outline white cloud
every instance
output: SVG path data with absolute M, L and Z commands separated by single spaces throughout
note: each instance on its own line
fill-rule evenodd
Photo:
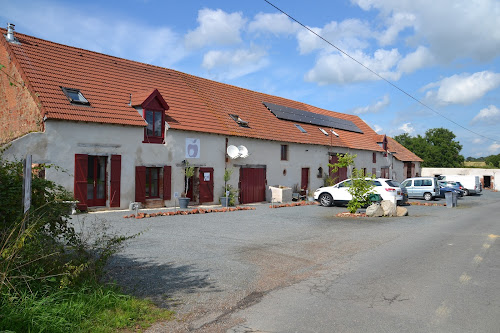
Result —
M 473 73 L 472 75 L 466 74 L 455 75 L 445 78 L 440 81 L 429 84 L 423 88 L 424 91 L 429 89 L 425 97 L 429 100 L 436 102 L 441 105 L 456 104 L 469 104 L 481 98 L 488 92 L 497 88 L 500 84 L 500 74 L 487 71 Z M 438 90 L 429 90 L 439 86 Z
M 410 135 L 415 132 L 415 130 L 411 123 L 404 123 L 403 125 L 398 128 L 399 129 L 406 133 L 410 134 Z
M 386 95 L 381 99 L 383 100 L 378 101 L 373 104 L 366 106 L 362 107 L 358 107 L 351 110 L 352 113 L 357 114 L 374 113 L 378 112 L 390 104 L 390 99 L 388 95 Z
M 403 73 L 407 74 L 412 73 L 421 68 L 429 66 L 435 63 L 435 57 L 430 53 L 429 49 L 423 46 L 419 46 L 415 52 L 407 54 L 398 64 L 398 70 Z
M 329 54 L 320 57 L 314 67 L 305 76 L 306 81 L 312 82 L 316 82 L 321 85 L 332 84 L 340 84 L 365 81 L 380 80 L 377 76 L 365 69 L 348 57 L 342 54 Z M 352 56 L 363 64 L 383 77 L 390 80 L 399 80 L 400 74 L 391 70 L 397 63 L 400 58 L 400 55 L 397 49 L 387 50 L 379 49 L 374 53 L 373 57 L 365 54 L 360 51 L 353 53 Z
M 496 142 L 495 142 L 488 147 L 488 151 L 492 154 L 496 154 L 500 152 L 500 144 Z
M 472 123 L 481 122 L 486 122 L 492 124 L 497 125 L 500 120 L 500 111 L 496 106 L 492 105 L 489 106 L 489 107 L 481 109 L 479 113 L 472 119 Z
M 397 38 L 400 32 L 404 30 L 405 28 L 413 26 L 416 19 L 415 15 L 410 13 L 395 13 L 388 19 L 388 23 L 389 27 L 378 37 L 380 44 L 384 46 L 387 45 L 391 45 Z
M 363 49 L 369 46 L 369 45 L 366 39 L 372 37 L 373 33 L 367 23 L 357 19 L 348 19 L 339 23 L 335 21 L 333 21 L 327 24 L 322 28 L 312 27 L 311 30 L 345 51 L 357 49 Z M 304 29 L 300 29 L 297 35 L 297 40 L 299 44 L 299 49 L 301 54 L 306 54 L 318 49 L 320 50 L 325 49 L 332 52 L 333 47 L 325 42 L 309 31 Z
M 465 57 L 483 61 L 488 61 L 500 55 L 500 2 L 496 0 L 483 0 L 479 1 L 461 0 L 442 0 L 438 1 L 430 0 L 412 1 L 390 0 L 350 0 L 366 11 L 371 10 L 379 11 L 379 16 L 389 27 L 388 32 L 389 38 L 393 29 L 398 30 L 399 25 L 391 30 L 395 17 L 401 13 L 413 15 L 414 19 L 411 24 L 415 33 L 410 41 L 428 45 L 431 52 L 440 62 L 449 63 L 455 59 Z M 385 41 L 391 41 L 388 37 Z
M 374 124 L 373 127 L 374 131 L 379 134 L 383 132 L 383 128 L 380 126 L 376 124 Z
M 298 24 L 292 21 L 285 15 L 281 13 L 272 14 L 264 13 L 259 13 L 255 16 L 253 21 L 249 23 L 248 30 L 251 32 L 268 32 L 272 33 L 276 35 L 288 35 L 296 33 L 300 28 Z
M 228 14 L 220 9 L 214 10 L 204 8 L 200 10 L 199 9 L 197 21 L 199 22 L 199 26 L 194 30 L 187 33 L 185 37 L 185 44 L 189 49 L 200 48 L 209 45 L 233 45 L 241 42 L 240 31 L 244 26 L 246 21 L 240 12 Z
M 103 17 L 84 10 L 74 11 L 69 7 L 43 1 L 25 3 L 19 1 L 2 4 L 2 14 L 10 17 L 17 26 L 25 29 L 24 33 L 36 33 L 36 36 L 60 43 L 142 62 L 165 66 L 171 66 L 186 55 L 180 40 L 180 36 L 168 27 L 153 27 L 144 22 L 136 21 L 117 17 L 110 14 L 106 17 L 106 13 L 101 13 Z
M 251 49 L 241 49 L 229 51 L 224 51 L 214 50 L 207 52 L 204 56 L 202 66 L 211 72 L 217 79 L 224 80 L 237 78 L 257 71 L 267 66 L 269 62 L 266 57 L 267 53 L 262 49 L 253 46 Z

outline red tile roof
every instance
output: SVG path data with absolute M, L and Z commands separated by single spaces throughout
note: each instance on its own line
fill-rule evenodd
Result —
M 319 108 L 303 103 L 205 79 L 169 69 L 132 61 L 48 41 L 22 34 L 15 33 L 21 44 L 8 44 L 8 47 L 22 68 L 29 82 L 40 100 L 47 118 L 61 120 L 93 122 L 137 126 L 145 126 L 145 121 L 141 116 L 130 104 L 141 104 L 140 99 L 148 97 L 154 89 L 158 90 L 170 108 L 167 112 L 166 120 L 173 129 L 202 132 L 288 142 L 326 145 L 376 151 L 383 151 L 373 138 L 377 134 L 357 116 L 339 113 Z M 356 126 L 362 130 L 363 134 L 338 129 L 334 129 L 339 136 L 332 135 L 326 136 L 315 125 L 300 124 L 308 133 L 302 133 L 295 127 L 294 122 L 277 119 L 261 102 L 267 102 L 352 121 Z M 71 105 L 60 87 L 79 89 L 91 106 Z M 249 128 L 239 126 L 228 114 L 235 114 L 249 123 Z M 4 34 L 6 29 L 0 29 Z
M 406 148 L 391 137 L 387 136 L 388 145 L 387 147 L 389 152 L 394 153 L 394 157 L 399 160 L 405 162 L 413 162 L 417 161 L 419 162 L 423 162 L 423 160 L 415 154 Z M 374 138 L 376 142 L 380 143 L 383 141 L 384 135 L 376 135 Z

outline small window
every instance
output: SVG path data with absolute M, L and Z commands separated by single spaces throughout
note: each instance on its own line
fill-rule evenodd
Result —
M 79 89 L 76 89 L 61 87 L 62 90 L 66 96 L 72 104 L 85 105 L 90 105 L 89 101 L 85 98 Z
M 150 167 L 146 168 L 146 183 L 145 194 L 146 198 L 159 198 L 160 168 L 154 167 Z
M 145 119 L 147 123 L 145 141 L 150 142 L 163 142 L 164 123 L 163 119 L 164 111 L 160 111 L 146 110 L 145 113 Z
M 373 154 L 372 157 L 372 162 L 375 163 L 376 163 L 376 152 L 371 153 Z
M 284 161 L 288 160 L 288 145 L 281 145 L 281 160 Z
M 319 128 L 319 129 L 324 135 L 329 136 L 328 132 L 326 132 L 323 128 Z
M 231 114 L 229 115 L 239 126 L 244 127 L 249 127 L 249 125 L 248 121 L 246 121 L 242 120 L 239 116 L 234 114 Z
M 303 133 L 307 133 L 308 132 L 304 129 L 303 129 L 301 125 L 297 124 L 294 125 Z
M 318 170 L 317 178 L 323 178 L 323 168 L 321 167 L 319 167 Z
M 337 137 L 339 137 L 339 135 L 332 129 L 329 130 L 333 133 L 331 134 L 333 134 Z

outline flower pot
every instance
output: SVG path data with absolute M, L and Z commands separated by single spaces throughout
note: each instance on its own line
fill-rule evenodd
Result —
M 186 197 L 182 197 L 177 200 L 179 200 L 179 204 L 180 208 L 187 208 L 190 200 L 191 199 Z
M 229 201 L 230 201 L 230 197 L 227 197 L 223 196 L 225 197 L 220 197 L 220 201 L 222 206 L 225 207 L 226 207 L 230 206 Z

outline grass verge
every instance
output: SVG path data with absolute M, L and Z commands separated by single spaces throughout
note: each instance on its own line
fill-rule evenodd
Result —
M 94 284 L 43 293 L 29 294 L 14 296 L 1 295 L 0 306 L 0 331 L 27 332 L 104 332 L 131 331 L 139 332 L 145 329 L 155 322 L 173 319 L 173 312 L 168 310 L 158 308 L 149 301 L 135 298 L 131 296 L 120 293 L 116 287 Z

